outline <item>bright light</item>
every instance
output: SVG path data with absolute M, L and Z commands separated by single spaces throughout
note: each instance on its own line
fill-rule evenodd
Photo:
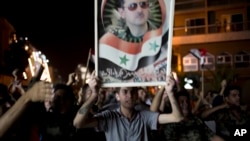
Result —
M 193 82 L 193 80 L 186 77 L 184 79 L 185 83 L 186 82 L 184 86 L 185 89 L 193 89 L 193 86 L 191 85 Z
M 34 75 L 34 70 L 31 59 L 32 58 L 28 58 L 28 61 L 31 74 L 32 78 Z
M 23 72 L 23 77 L 26 81 L 27 77 L 27 76 L 26 72 Z
M 184 86 L 184 88 L 189 90 L 192 89 L 194 88 L 190 85 L 192 84 L 186 83 Z
M 177 83 L 178 83 L 178 77 L 176 72 L 172 72 L 174 78 Z
M 29 64 L 32 76 L 34 76 L 36 72 L 37 72 L 40 67 L 41 64 L 44 68 L 44 70 L 40 79 L 41 80 L 42 80 L 46 81 L 51 82 L 51 78 L 48 65 L 48 60 L 47 60 L 45 55 L 41 53 L 43 52 L 40 51 L 33 51 L 31 57 L 29 59 Z
M 29 48 L 29 46 L 27 45 L 25 45 L 24 49 L 27 51 Z

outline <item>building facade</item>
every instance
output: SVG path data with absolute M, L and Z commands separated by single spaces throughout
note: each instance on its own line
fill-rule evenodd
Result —
M 250 75 L 250 21 L 250 0 L 175 0 L 175 13 L 174 20 L 173 43 L 173 62 L 172 69 L 180 75 L 195 74 L 200 75 L 203 71 L 205 78 L 205 90 L 214 89 L 218 89 L 220 81 L 224 78 L 233 80 L 231 81 L 242 86 L 244 91 L 250 91 L 249 88 L 245 88 L 249 85 Z M 205 49 L 206 53 L 204 61 L 204 67 L 201 66 L 198 58 L 193 56 L 190 52 L 191 49 Z

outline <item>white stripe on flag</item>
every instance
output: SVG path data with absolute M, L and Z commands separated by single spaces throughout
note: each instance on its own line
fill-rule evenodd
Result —
M 157 36 L 159 37 L 154 37 L 150 39 L 143 44 L 141 52 L 137 54 L 131 54 L 124 52 L 106 44 L 99 44 L 99 56 L 100 58 L 104 58 L 114 63 L 119 66 L 128 70 L 133 71 L 137 69 L 138 63 L 141 58 L 155 55 L 159 52 L 161 48 L 161 44 L 162 38 L 161 36 Z M 121 58 L 125 59 L 127 61 L 122 63 L 121 63 Z

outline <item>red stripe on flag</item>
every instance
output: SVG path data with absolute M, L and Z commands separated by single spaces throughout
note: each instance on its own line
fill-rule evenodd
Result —
M 145 34 L 143 38 L 143 42 L 141 43 L 135 43 L 126 41 L 119 38 L 115 35 L 111 33 L 107 32 L 99 41 L 100 44 L 105 44 L 110 46 L 118 50 L 131 54 L 137 54 L 141 52 L 142 44 L 149 39 L 153 37 L 160 36 L 162 32 L 162 28 L 158 28 L 160 29 L 150 31 Z

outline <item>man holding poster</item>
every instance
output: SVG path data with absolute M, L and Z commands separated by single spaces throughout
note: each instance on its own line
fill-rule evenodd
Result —
M 166 7 L 170 0 L 118 0 L 120 1 L 103 0 L 101 6 L 101 12 L 102 28 L 99 27 L 99 42 L 97 50 L 98 54 L 97 65 L 96 69 L 100 78 L 102 78 L 104 86 L 125 86 L 161 85 L 166 81 L 158 76 L 162 74 L 162 70 L 164 70 L 166 74 L 167 58 L 167 51 L 172 51 L 167 46 L 167 42 L 169 38 L 168 31 L 169 30 L 167 21 L 169 12 L 166 12 Z M 101 29 L 104 29 L 103 34 L 101 34 Z

